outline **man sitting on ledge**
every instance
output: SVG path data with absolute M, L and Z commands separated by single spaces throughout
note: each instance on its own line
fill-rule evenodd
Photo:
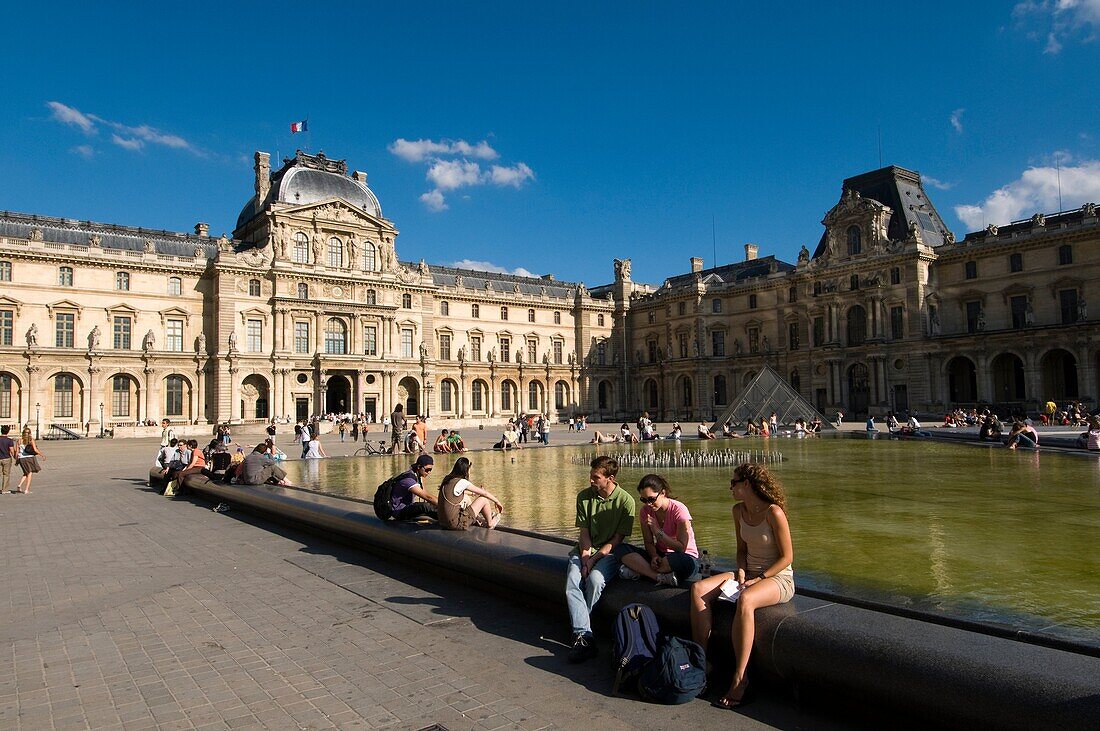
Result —
M 428 493 L 424 488 L 423 479 L 434 470 L 434 459 L 431 455 L 421 454 L 410 469 L 398 476 L 398 483 L 393 487 L 391 495 L 391 507 L 393 519 L 399 521 L 414 521 L 424 517 L 438 520 L 437 507 L 437 497 Z M 418 497 L 423 501 L 415 501 Z
M 267 483 L 288 486 L 292 484 L 286 480 L 286 472 L 276 464 L 269 450 L 268 442 L 264 441 L 254 448 L 253 452 L 246 456 L 238 472 L 237 484 L 259 485 Z
M 598 456 L 591 462 L 590 485 L 578 494 L 576 502 L 576 526 L 580 529 L 579 542 L 570 554 L 566 580 L 566 598 L 573 631 L 573 646 L 568 658 L 570 662 L 579 663 L 596 657 L 598 651 L 594 643 L 590 616 L 608 581 L 618 575 L 622 542 L 631 535 L 635 514 L 635 502 L 633 497 L 617 485 L 618 461 L 608 456 Z

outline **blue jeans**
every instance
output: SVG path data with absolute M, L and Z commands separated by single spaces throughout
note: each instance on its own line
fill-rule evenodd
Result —
M 567 603 L 574 635 L 579 634 L 591 636 L 591 610 L 599 600 L 607 583 L 617 576 L 620 561 L 614 552 L 596 562 L 586 579 L 582 584 L 581 569 L 581 559 L 576 555 L 570 555 L 567 571 L 565 591 Z
M 1030 437 L 1023 433 L 1020 433 L 1015 436 L 1010 444 L 1013 444 L 1027 448 L 1036 448 L 1036 443 Z

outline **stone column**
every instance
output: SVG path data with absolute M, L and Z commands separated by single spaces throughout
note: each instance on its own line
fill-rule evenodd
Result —
M 276 410 L 282 407 L 284 392 L 284 384 L 280 375 L 280 368 L 274 366 L 271 371 L 271 396 L 269 404 L 269 419 L 275 416 L 283 415 Z
M 1032 348 L 1028 348 L 1025 353 L 1024 373 L 1025 381 L 1025 399 L 1037 402 L 1041 404 L 1046 400 L 1047 395 L 1043 393 L 1041 370 L 1037 362 Z
M 458 402 L 456 405 L 456 413 L 463 419 L 469 418 L 467 388 L 467 378 L 464 364 L 460 365 L 459 384 L 458 392 L 456 396 Z
M 241 420 L 242 416 L 241 410 L 240 385 L 238 378 L 239 369 L 235 358 L 229 360 L 230 406 L 230 420 L 231 424 L 239 424 Z
M 82 419 L 82 423 L 87 424 L 87 430 L 84 436 L 89 436 L 94 425 L 97 434 L 99 427 L 99 420 L 98 401 L 95 396 L 96 390 L 96 383 L 100 369 L 96 364 L 91 363 L 87 369 L 88 373 L 87 404 L 87 408 L 88 414 L 87 418 Z M 109 402 L 104 408 L 110 408 Z
M 196 359 L 195 382 L 195 387 L 192 391 L 193 398 L 195 402 L 192 409 L 193 420 L 197 423 L 208 423 L 205 405 L 206 392 L 205 373 L 205 363 L 203 359 Z
M 976 387 L 977 391 L 976 396 L 976 400 L 990 402 L 994 401 L 992 378 L 992 373 L 989 367 L 989 357 L 985 354 L 980 354 L 976 360 Z
M 366 377 L 367 373 L 365 369 L 358 369 L 356 372 L 356 385 L 354 398 L 355 402 L 355 406 L 351 413 L 355 414 L 360 413 L 365 407 Z
M 144 391 L 144 418 L 158 421 L 164 416 L 154 412 L 155 402 L 153 399 L 153 382 L 155 374 L 151 364 L 147 362 L 143 371 L 145 376 Z
M 323 320 L 322 313 L 316 312 L 314 315 L 314 347 L 313 349 L 314 353 L 324 353 L 323 327 L 322 324 Z M 314 412 L 318 414 L 322 412 Z
M 495 369 L 491 369 L 490 374 L 488 400 L 488 412 L 491 418 L 496 418 L 500 415 L 497 410 L 497 382 Z

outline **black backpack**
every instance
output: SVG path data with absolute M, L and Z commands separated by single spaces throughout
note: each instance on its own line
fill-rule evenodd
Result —
M 671 636 L 663 636 L 655 657 L 643 667 L 638 678 L 639 693 L 644 699 L 663 704 L 681 704 L 689 702 L 706 690 L 706 663 L 704 650 L 694 642 Z
M 612 661 L 616 674 L 612 694 L 618 694 L 621 689 L 635 690 L 638 678 L 644 667 L 653 660 L 657 652 L 659 628 L 656 617 L 650 607 L 635 603 L 626 606 L 617 615 L 614 626 L 614 650 Z
M 377 487 L 373 500 L 373 504 L 374 510 L 378 518 L 384 521 L 387 521 L 393 518 L 392 503 L 392 492 L 399 482 L 401 477 L 407 473 L 401 473 L 388 479 Z

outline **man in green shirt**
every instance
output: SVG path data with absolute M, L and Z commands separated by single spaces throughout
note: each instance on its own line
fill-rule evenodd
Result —
M 573 630 L 573 645 L 568 661 L 576 663 L 593 658 L 598 654 L 591 627 L 591 611 L 598 601 L 607 583 L 618 575 L 619 563 L 618 548 L 632 532 L 636 508 L 634 498 L 617 485 L 618 462 L 609 456 L 598 456 L 591 462 L 590 485 L 578 494 L 576 504 L 576 524 L 580 532 L 578 544 L 570 554 L 566 584 L 566 597 Z

